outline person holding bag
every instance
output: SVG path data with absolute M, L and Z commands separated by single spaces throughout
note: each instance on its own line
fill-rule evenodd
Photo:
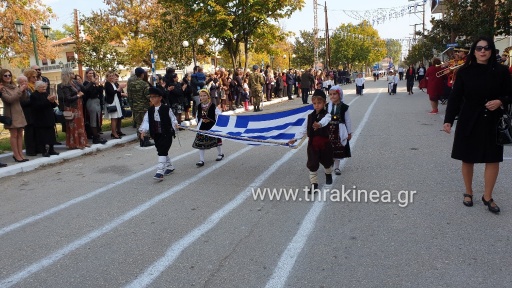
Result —
M 115 82 L 115 72 L 109 71 L 106 75 L 106 82 L 104 86 L 105 92 L 106 112 L 105 114 L 106 118 L 111 120 L 111 139 L 121 139 L 121 137 L 118 133 L 118 123 L 117 119 L 122 117 L 122 112 L 118 96 L 118 92 L 121 92 L 124 86 L 116 87 Z
M 66 114 L 72 114 L 72 119 L 66 119 L 66 146 L 70 149 L 83 149 L 90 146 L 88 143 L 85 128 L 83 112 L 83 86 L 74 80 L 74 71 L 70 68 L 63 68 L 61 74 L 61 82 L 57 90 L 58 98 L 64 100 L 64 116 L 67 117 Z
M 512 89 L 512 83 L 509 73 L 504 65 L 498 64 L 496 58 L 494 41 L 489 37 L 479 37 L 471 46 L 470 53 L 462 67 L 457 71 L 457 78 L 453 85 L 453 89 L 448 101 L 443 129 L 446 133 L 450 133 L 454 120 L 458 115 L 458 120 L 451 157 L 462 161 L 462 175 L 464 180 L 465 190 L 463 204 L 468 207 L 473 206 L 473 189 L 472 184 L 474 163 L 485 163 L 483 203 L 487 206 L 490 212 L 499 213 L 500 209 L 493 199 L 492 195 L 499 171 L 499 163 L 503 161 L 503 146 L 497 143 L 497 127 L 503 112 L 503 108 L 511 103 Z

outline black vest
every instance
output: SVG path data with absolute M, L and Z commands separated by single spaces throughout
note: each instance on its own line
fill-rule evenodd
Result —
M 333 105 L 331 105 L 331 111 L 328 112 L 331 113 L 331 121 L 337 121 L 340 123 L 345 123 L 345 114 L 349 107 L 348 105 L 342 102 L 341 103 L 336 105 L 336 112 L 334 115 L 332 112 Z
M 315 110 L 312 113 L 308 115 L 307 132 L 307 136 L 308 136 L 310 140 L 315 136 L 329 137 L 329 133 L 328 126 L 325 126 L 321 128 L 314 130 L 312 126 L 314 122 L 319 122 L 327 113 L 326 109 L 322 110 L 317 114 Z
M 170 110 L 169 106 L 162 104 L 159 108 L 158 112 L 160 117 L 160 122 L 156 122 L 154 118 L 155 111 L 155 107 L 151 106 L 148 110 L 149 130 L 151 138 L 154 138 L 155 134 L 158 133 L 158 128 L 160 124 L 161 134 L 165 136 L 175 136 L 175 131 L 173 127 L 172 128 L 172 123 L 171 119 L 169 115 L 169 110 Z

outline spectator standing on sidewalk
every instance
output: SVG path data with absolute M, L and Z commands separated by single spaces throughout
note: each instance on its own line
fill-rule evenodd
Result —
M 144 69 L 140 67 L 135 69 L 135 74 L 136 78 L 129 81 L 128 84 L 127 90 L 133 116 L 134 125 L 138 128 L 142 123 L 143 118 L 145 114 L 149 108 L 149 95 L 148 93 L 150 85 L 143 80 L 144 74 Z M 149 140 L 149 136 L 146 136 L 140 144 L 142 147 L 151 146 L 152 143 Z M 140 133 L 137 129 L 137 136 L 140 140 Z
M 304 71 L 304 72 L 301 76 L 301 84 L 302 96 L 302 100 L 303 104 L 308 104 L 309 93 L 311 85 L 313 85 L 315 80 L 309 69 L 308 69 Z
M 263 87 L 265 84 L 265 79 L 263 75 L 259 72 L 259 68 L 258 65 L 254 65 L 253 68 L 253 72 L 250 76 L 248 86 L 249 84 L 250 94 L 251 96 L 254 100 L 253 106 L 254 108 L 254 112 L 262 111 L 261 107 L 260 106 L 262 98 L 263 92 L 262 94 Z

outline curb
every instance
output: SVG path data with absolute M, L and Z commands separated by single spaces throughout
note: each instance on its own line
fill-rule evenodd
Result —
M 31 160 L 26 162 L 18 163 L 2 168 L 0 168 L 0 178 L 14 175 L 25 172 L 31 171 L 45 165 L 58 163 L 70 159 L 76 158 L 85 154 L 93 153 L 93 152 L 105 150 L 120 144 L 124 144 L 133 141 L 137 139 L 136 133 L 131 135 L 127 135 L 120 139 L 110 140 L 105 144 L 93 144 L 89 147 L 84 149 L 75 149 L 62 152 L 58 155 L 53 156 L 49 157 L 42 157 Z M 3 156 L 8 154 L 12 155 L 12 153 L 1 155 Z
M 62 162 L 66 160 L 76 158 L 82 156 L 82 155 L 104 150 L 109 149 L 117 145 L 123 144 L 137 140 L 137 134 L 124 135 L 123 138 L 110 140 L 105 144 L 91 144 L 91 147 L 80 149 L 66 150 L 57 155 L 49 157 L 38 157 L 26 162 L 10 164 L 9 162 L 8 167 L 0 168 L 0 178 L 16 175 L 17 174 L 31 171 L 43 166 Z M 235 110 L 223 112 L 222 115 L 234 115 L 248 112 L 252 112 L 253 106 L 249 106 L 252 111 L 245 111 L 244 108 L 239 108 Z M 289 101 L 287 97 L 283 97 L 281 98 L 273 99 L 270 101 L 262 102 L 263 106 Z M 12 157 L 12 151 L 10 153 L 0 154 L 0 163 L 3 158 Z M 63 147 L 62 146 L 56 146 L 56 148 Z

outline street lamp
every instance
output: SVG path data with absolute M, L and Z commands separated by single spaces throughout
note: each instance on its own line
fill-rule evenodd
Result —
M 193 57 L 194 67 L 196 67 L 196 54 L 194 42 L 192 42 L 192 49 Z M 197 45 L 202 46 L 204 43 L 203 39 L 200 38 L 196 40 Z M 184 41 L 183 40 L 182 45 L 184 48 L 188 48 L 189 47 L 189 43 L 188 41 Z
M 37 49 L 37 37 L 35 31 L 34 25 L 31 24 L 30 29 L 31 27 L 31 40 L 33 44 L 34 54 L 36 63 L 39 67 L 39 61 Z M 21 37 L 23 33 L 23 27 L 24 23 L 18 19 L 14 22 L 15 28 L 21 40 Z M 41 29 L 46 40 L 49 36 L 49 32 L 50 34 L 51 27 L 45 24 L 45 25 L 41 26 Z

